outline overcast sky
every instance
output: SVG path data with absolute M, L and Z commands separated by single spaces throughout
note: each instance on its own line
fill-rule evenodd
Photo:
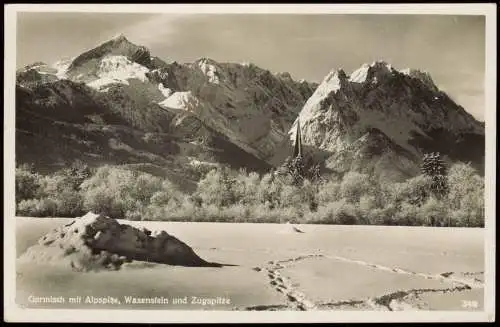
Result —
M 65 57 L 73 57 L 120 33 L 124 34 L 131 42 L 148 47 L 153 54 L 163 59 L 190 62 L 202 57 L 208 57 L 217 61 L 250 62 L 275 72 L 288 71 L 295 78 L 320 82 L 331 69 L 344 68 L 348 74 L 363 64 L 379 59 L 389 62 L 397 69 L 409 67 L 429 71 L 437 85 L 479 120 L 484 121 L 485 20 L 483 16 L 393 15 L 348 15 L 330 14 L 326 15 L 232 14 L 209 15 L 193 14 L 110 14 L 62 13 L 19 13 L 17 23 L 17 68 L 36 61 L 51 63 Z

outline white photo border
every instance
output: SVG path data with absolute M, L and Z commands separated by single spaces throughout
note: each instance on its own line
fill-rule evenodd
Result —
M 495 225 L 496 145 L 496 49 L 496 3 L 472 4 L 428 4 L 262 4 L 258 5 L 242 4 L 191 4 L 169 5 L 134 4 L 5 4 L 4 29 L 5 50 L 4 65 L 4 266 L 4 320 L 8 322 L 119 322 L 134 323 L 219 322 L 269 322 L 446 322 L 490 322 L 495 320 L 495 254 L 496 248 Z M 241 13 L 256 14 L 395 14 L 484 15 L 486 19 L 485 102 L 486 149 L 485 164 L 485 290 L 484 312 L 445 311 L 383 312 L 318 311 L 310 312 L 261 312 L 223 311 L 185 311 L 163 310 L 107 310 L 81 309 L 77 310 L 57 309 L 22 309 L 15 304 L 16 291 L 15 252 L 15 150 L 15 82 L 16 56 L 16 22 L 17 12 L 29 12 L 78 12 L 149 13 L 236 14 Z

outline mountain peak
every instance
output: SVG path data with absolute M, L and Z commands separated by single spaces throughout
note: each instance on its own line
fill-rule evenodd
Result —
M 340 80 L 346 80 L 348 77 L 345 71 L 343 70 L 345 69 L 340 68 L 336 70 L 336 74 Z
M 376 67 L 380 68 L 385 67 L 383 68 L 391 69 L 392 67 L 389 63 L 382 59 L 381 59 L 373 61 L 370 65 L 372 67 Z
M 149 50 L 146 47 L 133 44 L 126 38 L 124 34 L 117 34 L 112 38 L 100 44 L 96 47 L 85 52 L 74 58 L 68 69 L 70 71 L 74 71 L 88 64 L 95 67 L 95 63 L 92 63 L 92 60 L 101 60 L 107 56 L 123 56 L 134 62 L 144 65 L 151 62 Z M 88 68 L 83 72 L 88 74 Z
M 125 35 L 122 33 L 118 33 L 120 34 L 117 34 L 110 39 L 110 41 L 116 41 L 114 42 L 118 41 L 121 42 L 125 41 L 129 42 Z
M 322 82 L 319 86 L 316 92 L 318 96 L 322 97 L 327 95 L 333 91 L 335 92 L 341 88 L 347 80 L 347 75 L 344 70 L 340 68 L 341 69 L 334 69 L 330 71 L 328 75 L 324 78 Z
M 416 69 L 414 69 L 407 68 L 399 71 L 400 73 L 419 80 L 426 85 L 426 86 L 435 91 L 438 91 L 438 87 L 435 84 L 429 72 Z
M 379 79 L 383 77 L 388 75 L 392 75 L 395 71 L 390 64 L 383 60 L 376 60 L 370 64 L 366 63 L 356 70 L 351 73 L 349 80 L 352 82 L 359 83 L 363 83 L 370 80 L 375 77 L 375 78 Z
M 37 61 L 33 63 L 25 66 L 24 69 L 25 70 L 27 70 L 43 66 L 47 66 L 48 65 L 44 62 L 40 61 Z
M 445 99 L 444 92 L 439 91 L 428 72 L 413 69 L 397 70 L 384 60 L 378 60 L 362 65 L 348 76 L 340 69 L 330 71 L 305 104 L 299 114 L 304 145 L 317 149 L 318 154 L 330 156 L 336 160 L 327 162 L 327 168 L 358 169 L 366 172 L 370 164 L 396 166 L 401 167 L 401 171 L 409 175 L 418 170 L 418 161 L 422 153 L 439 147 L 441 152 L 460 160 L 468 156 L 460 147 L 470 142 L 481 146 L 481 138 L 485 129 L 450 99 Z M 296 125 L 289 129 L 290 140 L 294 141 Z M 474 162 L 482 162 L 478 155 Z M 457 138 L 465 141 L 456 142 Z M 348 152 L 350 157 L 343 157 Z
M 276 76 L 281 79 L 288 80 L 293 80 L 293 79 L 290 73 L 288 72 L 279 72 L 275 73 L 275 75 Z
M 138 45 L 130 41 L 123 33 L 120 33 L 115 35 L 111 38 L 97 46 L 97 48 L 104 46 L 111 47 L 111 48 L 116 47 L 140 48 L 144 48 L 144 46 Z
M 212 64 L 216 64 L 218 63 L 214 60 L 210 58 L 206 57 L 201 57 L 195 61 L 196 63 L 201 64 L 199 63 Z
M 407 68 L 397 70 L 389 63 L 383 60 L 376 60 L 370 64 L 366 63 L 356 70 L 352 72 L 348 80 L 355 83 L 376 82 L 388 77 L 392 77 L 396 75 L 401 74 L 411 77 L 411 78 L 419 80 L 430 89 L 434 91 L 438 91 L 438 88 L 435 84 L 429 72 L 416 69 Z

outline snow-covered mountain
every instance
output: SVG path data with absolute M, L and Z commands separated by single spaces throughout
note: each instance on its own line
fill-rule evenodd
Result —
M 181 180 L 192 163 L 225 163 L 237 168 L 265 171 L 271 167 L 280 165 L 291 152 L 291 141 L 295 138 L 296 124 L 300 120 L 303 142 L 309 151 L 325 162 L 327 168 L 341 173 L 352 170 L 371 172 L 390 179 L 400 179 L 416 174 L 423 152 L 440 151 L 450 160 L 472 161 L 482 172 L 484 161 L 484 124 L 477 121 L 436 86 L 428 73 L 412 69 L 398 70 L 381 61 L 363 65 L 349 75 L 340 69 L 331 71 L 319 85 L 302 80 L 297 82 L 287 73 L 273 73 L 249 63 L 220 63 L 208 58 L 201 58 L 192 63 L 167 62 L 151 55 L 147 48 L 133 44 L 124 35 L 119 35 L 73 58 L 61 60 L 50 66 L 40 61 L 17 71 L 16 85 L 16 155 L 19 163 L 28 162 L 49 169 L 63 165 L 76 158 L 97 164 L 112 163 L 152 165 Z
M 164 61 L 151 55 L 147 48 L 133 44 L 121 34 L 71 59 L 62 60 L 52 65 L 37 63 L 17 71 L 17 95 L 18 161 L 43 161 L 47 164 L 58 162 L 62 165 L 69 149 L 76 149 L 101 162 L 114 161 L 119 157 L 121 162 L 151 162 L 153 157 L 159 163 L 169 155 L 181 158 L 194 157 L 202 161 L 222 161 L 236 167 L 247 167 L 251 169 L 269 169 L 269 160 L 286 137 L 288 131 L 299 112 L 317 85 L 304 81 L 294 81 L 288 73 L 276 74 L 251 64 L 219 63 L 206 57 L 187 64 Z M 157 148 L 153 149 L 138 141 L 145 135 L 165 145 L 170 144 L 170 152 Z M 39 150 L 47 147 L 46 153 L 57 152 L 57 160 L 38 158 L 30 148 L 36 144 Z M 118 129 L 131 135 L 118 137 L 104 136 L 105 132 Z M 47 131 L 42 134 L 36 125 L 47 125 L 47 121 L 59 127 L 43 126 Z M 50 130 L 53 138 L 43 137 Z
M 370 64 L 365 64 L 348 75 L 341 69 L 330 72 L 307 101 L 289 132 L 289 140 L 295 139 L 296 125 L 300 119 L 303 144 L 322 154 L 328 168 L 341 172 L 356 170 L 375 172 L 389 178 L 398 179 L 416 174 L 424 152 L 438 151 L 447 156 L 449 160 L 472 161 L 481 171 L 484 158 L 484 124 L 477 121 L 461 107 L 437 87 L 428 73 L 411 69 L 397 70 L 384 61 L 377 61 Z

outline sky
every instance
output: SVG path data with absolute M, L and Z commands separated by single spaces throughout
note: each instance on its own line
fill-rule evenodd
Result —
M 477 119 L 484 122 L 485 26 L 485 16 L 425 15 L 284 14 L 152 14 L 112 13 L 74 13 L 26 12 L 17 14 L 17 53 L 16 64 L 18 68 L 37 61 L 52 63 L 63 58 L 72 58 L 121 32 L 133 43 L 148 47 L 152 54 L 166 60 L 181 62 L 191 62 L 202 57 L 207 57 L 220 62 L 250 62 L 274 72 L 289 72 L 293 78 L 321 82 L 331 69 L 343 68 L 348 74 L 362 65 L 377 60 L 384 60 L 397 69 L 412 68 L 428 71 L 440 89 L 446 92 Z

